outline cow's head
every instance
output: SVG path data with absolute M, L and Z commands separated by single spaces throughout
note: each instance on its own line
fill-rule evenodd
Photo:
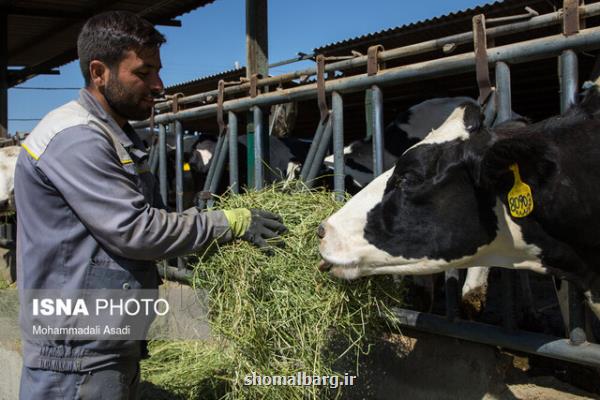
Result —
M 498 201 L 486 178 L 488 174 L 482 170 L 492 146 L 497 139 L 495 134 L 482 125 L 483 115 L 479 106 L 469 102 L 456 108 L 443 124 L 405 152 L 393 168 L 382 175 L 350 200 L 344 207 L 321 224 L 318 234 L 321 238 L 320 251 L 324 261 L 321 266 L 336 276 L 351 279 L 372 274 L 427 274 L 440 272 L 450 268 L 478 265 L 495 265 L 536 263 L 536 249 L 523 243 L 515 245 L 514 238 L 519 227 L 507 217 L 502 203 Z M 505 175 L 493 176 L 494 184 Z M 507 259 L 497 259 L 499 254 Z

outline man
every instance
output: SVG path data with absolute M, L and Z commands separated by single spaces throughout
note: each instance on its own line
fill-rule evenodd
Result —
M 151 24 L 131 13 L 115 11 L 93 16 L 83 27 L 78 39 L 78 53 L 85 84 L 78 99 L 50 112 L 28 136 L 18 160 L 15 178 L 15 193 L 18 218 L 17 258 L 23 340 L 24 367 L 22 372 L 20 399 L 136 399 L 139 377 L 139 361 L 146 349 L 139 340 L 103 341 L 28 340 L 22 321 L 32 312 L 27 303 L 27 294 L 36 289 L 157 289 L 159 280 L 153 260 L 178 256 L 200 250 L 216 239 L 220 244 L 240 237 L 260 246 L 266 245 L 265 239 L 277 237 L 286 230 L 278 216 L 262 211 L 242 209 L 202 212 L 192 208 L 178 215 L 164 210 L 153 176 L 148 173 L 144 146 L 127 121 L 148 119 L 156 97 L 164 90 L 159 74 L 161 63 L 159 49 L 165 39 Z

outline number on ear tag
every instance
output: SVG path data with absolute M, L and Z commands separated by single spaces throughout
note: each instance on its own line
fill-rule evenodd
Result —
M 522 181 L 520 176 L 518 164 L 514 164 L 509 167 L 514 176 L 514 184 L 508 195 L 508 203 L 511 215 L 516 218 L 520 218 L 528 216 L 532 212 L 534 207 L 532 194 L 530 186 L 523 182 Z

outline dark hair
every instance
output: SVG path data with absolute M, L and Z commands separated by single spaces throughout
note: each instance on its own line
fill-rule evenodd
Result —
M 104 62 L 110 67 L 117 65 L 122 59 L 126 50 L 140 50 L 146 48 L 159 48 L 167 39 L 148 21 L 130 12 L 124 11 L 109 11 L 91 17 L 84 25 L 78 37 L 77 46 L 80 67 L 85 81 L 85 85 L 89 86 L 91 79 L 89 69 L 89 65 L 92 60 L 98 60 Z

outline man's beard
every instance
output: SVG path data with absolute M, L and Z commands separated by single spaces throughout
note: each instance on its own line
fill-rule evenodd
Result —
M 103 94 L 108 104 L 112 109 L 116 113 L 124 119 L 137 121 L 147 119 L 151 113 L 151 108 L 144 108 L 141 104 L 141 99 L 146 96 L 142 95 L 137 95 L 134 93 L 128 92 L 116 75 L 111 72 L 110 78 L 103 90 Z

